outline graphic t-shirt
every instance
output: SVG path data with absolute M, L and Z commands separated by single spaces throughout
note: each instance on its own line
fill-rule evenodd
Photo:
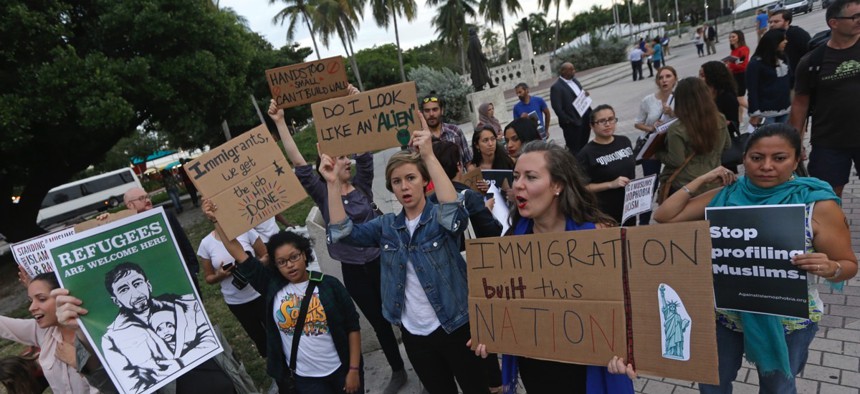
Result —
M 812 119 L 811 138 L 812 145 L 828 148 L 860 148 L 860 120 L 858 116 L 856 96 L 860 89 L 860 39 L 852 47 L 840 50 L 826 47 L 815 94 L 811 99 L 815 101 Z M 811 95 L 809 66 L 810 53 L 799 62 L 796 72 L 796 93 Z
M 216 271 L 220 269 L 225 263 L 235 263 L 234 259 L 226 249 L 222 242 L 218 240 L 210 232 L 201 242 L 198 248 L 197 255 L 204 259 L 211 261 L 212 268 Z M 242 289 L 238 289 L 232 282 L 232 277 L 228 277 L 220 282 L 221 292 L 227 305 L 238 305 L 247 303 L 261 296 L 252 286 L 248 285 Z M 240 235 L 236 238 L 245 250 L 253 253 L 252 243 L 259 237 L 254 230 L 250 230 Z
M 428 335 L 437 329 L 441 324 L 430 302 L 418 277 L 412 261 L 407 261 L 407 267 L 406 280 L 404 292 L 404 307 L 401 317 L 401 323 L 405 329 L 414 335 L 420 335 L 424 336 Z M 420 222 L 420 216 L 410 220 L 406 219 L 406 225 L 411 237 Z
M 591 141 L 578 153 L 577 158 L 581 164 L 586 175 L 589 179 L 589 183 L 600 183 L 613 181 L 620 176 L 624 176 L 632 180 L 635 176 L 635 161 L 630 140 L 624 136 L 616 136 L 610 144 L 601 144 Z M 623 188 L 615 188 L 596 193 L 600 209 L 621 224 L 625 192 Z
M 333 373 L 342 365 L 328 326 L 328 321 L 324 308 L 319 299 L 319 288 L 315 287 L 309 306 L 302 335 L 299 342 L 298 353 L 296 361 L 296 372 L 299 376 L 308 377 L 324 377 Z M 289 365 L 290 355 L 295 327 L 298 320 L 300 309 L 309 281 L 297 284 L 290 283 L 275 294 L 273 315 L 278 328 L 287 365 Z
M 546 129 L 544 123 L 544 115 L 543 111 L 548 108 L 544 100 L 540 97 L 535 96 L 531 96 L 528 104 L 523 103 L 522 101 L 518 101 L 514 106 L 513 111 L 513 115 L 514 119 L 518 119 L 523 114 L 528 114 L 537 116 L 539 133 L 542 139 L 546 139 Z

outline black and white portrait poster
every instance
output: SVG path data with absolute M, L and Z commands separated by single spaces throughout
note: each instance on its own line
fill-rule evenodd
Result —
M 783 205 L 727 207 L 714 207 L 706 209 L 706 219 L 710 221 L 715 299 L 717 308 L 802 318 L 808 318 L 808 293 L 806 272 L 792 265 L 791 256 L 805 253 L 805 207 L 801 204 Z
M 76 234 L 49 245 L 49 253 L 62 287 L 69 289 L 71 295 L 81 299 L 88 313 L 81 318 L 82 328 L 117 389 L 124 393 L 146 394 L 154 391 L 221 352 L 222 348 L 203 306 L 201 297 L 196 293 L 163 210 L 158 208 Z

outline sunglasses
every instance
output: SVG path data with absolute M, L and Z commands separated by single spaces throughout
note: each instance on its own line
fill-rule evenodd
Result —
M 437 102 L 440 100 L 436 97 L 427 97 L 423 99 L 423 103 L 433 102 Z

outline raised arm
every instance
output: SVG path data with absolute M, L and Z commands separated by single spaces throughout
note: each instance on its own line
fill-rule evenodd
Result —
M 271 100 L 268 112 L 269 116 L 275 123 L 285 151 L 289 160 L 291 161 L 294 167 L 308 165 L 304 157 L 303 157 L 291 135 L 284 119 L 284 111 L 276 106 L 275 100 Z

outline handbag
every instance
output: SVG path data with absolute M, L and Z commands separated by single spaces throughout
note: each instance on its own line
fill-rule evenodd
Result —
M 299 313 L 294 332 L 293 337 L 289 362 L 289 373 L 282 385 L 285 387 L 279 387 L 281 393 L 297 394 L 295 374 L 297 361 L 296 361 L 299 342 L 301 336 L 303 332 L 303 327 L 305 323 L 311 297 L 313 296 L 313 292 L 317 282 L 316 280 L 310 279 L 308 285 L 305 295 L 300 307 Z
M 663 201 L 668 197 L 671 186 L 674 180 L 686 166 L 691 160 L 695 155 L 695 151 L 688 156 L 680 167 L 676 169 L 668 179 L 662 186 L 657 200 L 658 204 L 662 204 Z
M 359 187 L 354 186 L 354 188 L 363 194 L 368 200 L 370 204 L 370 206 L 375 215 L 374 217 L 383 216 L 384 214 L 379 208 L 378 206 L 373 200 L 372 196 Z
M 724 167 L 733 168 L 742 163 L 743 159 L 744 149 L 748 140 L 751 135 L 750 133 L 741 133 L 738 128 L 734 123 L 730 123 L 728 128 L 731 141 L 731 147 L 722 153 L 721 159 L 721 163 Z

